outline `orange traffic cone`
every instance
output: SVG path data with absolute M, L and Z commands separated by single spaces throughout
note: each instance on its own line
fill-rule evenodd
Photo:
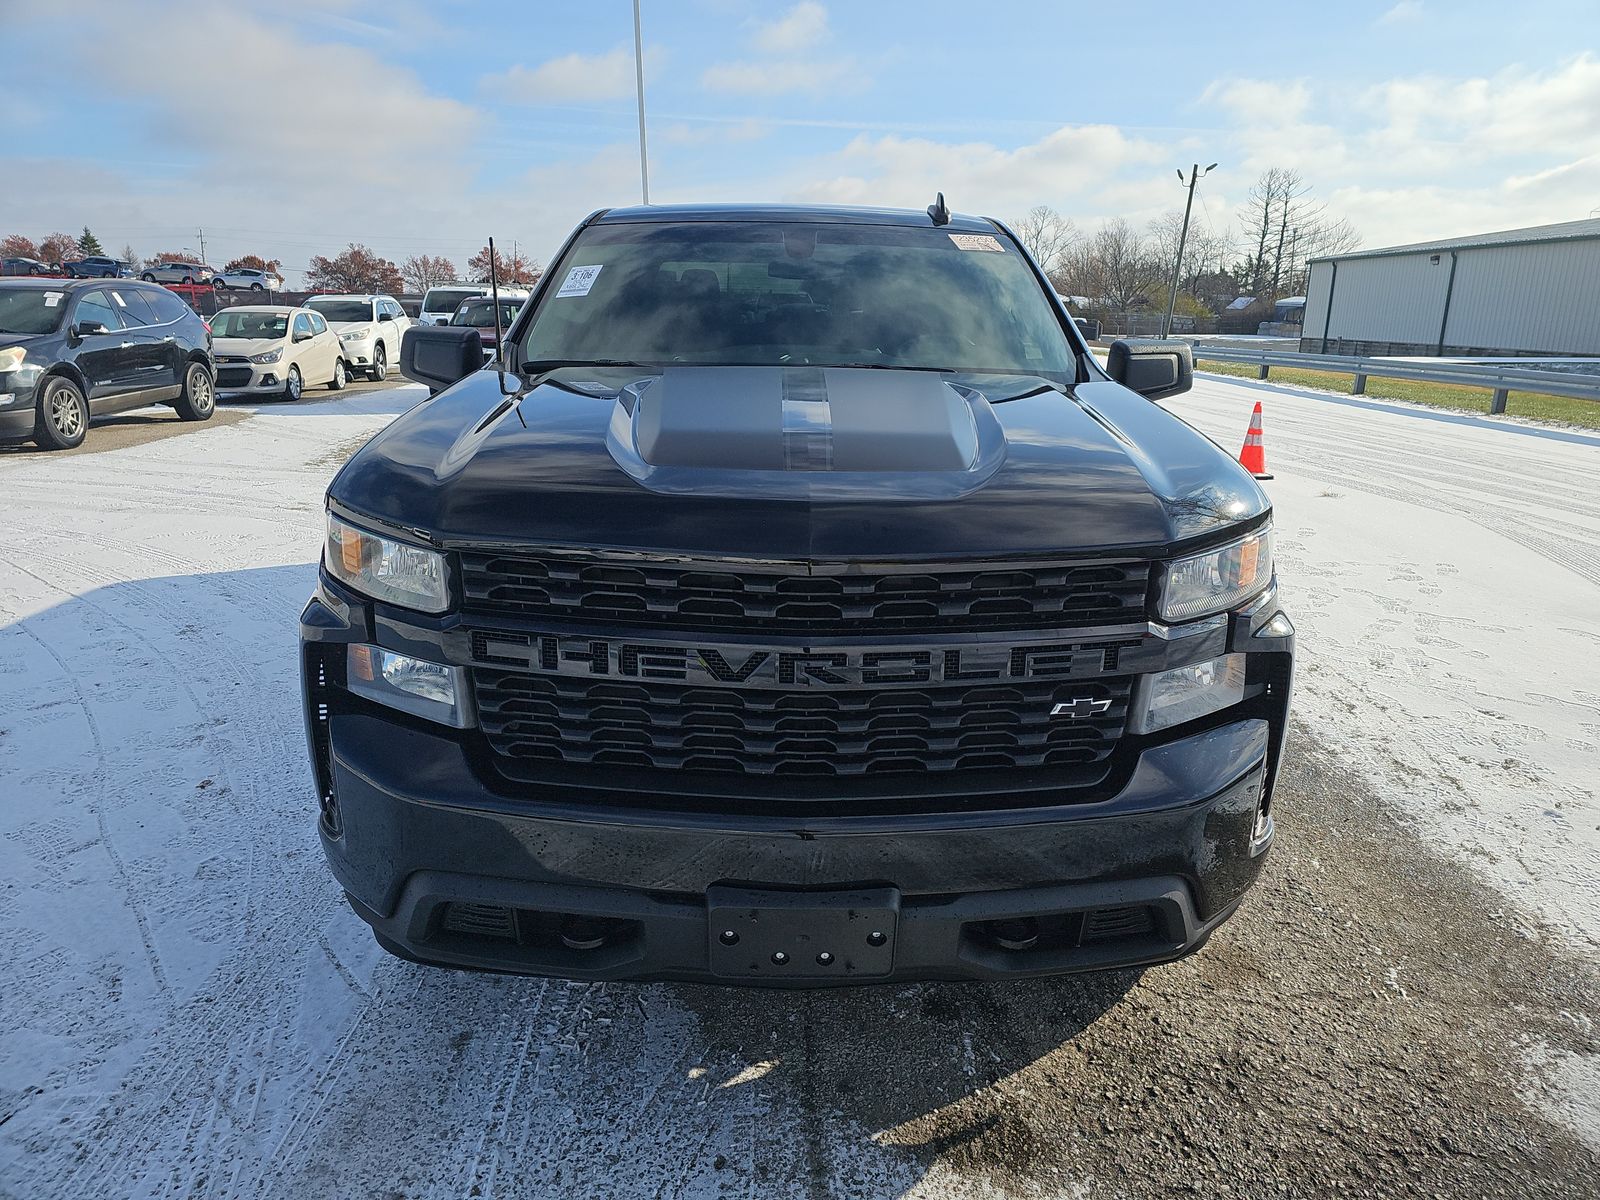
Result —
M 1274 478 L 1267 468 L 1265 457 L 1263 439 L 1263 413 L 1259 400 L 1255 405 L 1244 443 L 1239 455 L 1239 462 L 1258 480 L 1270 480 Z

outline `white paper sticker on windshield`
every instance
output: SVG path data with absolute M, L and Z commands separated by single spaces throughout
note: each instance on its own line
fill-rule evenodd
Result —
M 971 250 L 995 252 L 1004 252 L 1003 247 L 993 235 L 947 234 L 954 244 L 961 250 Z
M 115 292 L 111 292 L 110 294 L 119 307 L 126 307 L 126 303 L 119 293 Z
M 46 307 L 52 307 L 56 306 L 65 294 L 61 292 L 44 292 L 44 303 Z
M 574 266 L 557 292 L 557 298 L 577 296 L 587 296 L 602 269 L 602 265 Z

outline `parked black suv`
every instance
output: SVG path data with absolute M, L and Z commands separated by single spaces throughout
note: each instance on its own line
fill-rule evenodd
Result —
M 183 420 L 204 421 L 214 413 L 214 369 L 207 326 L 183 301 L 165 288 L 130 280 L 0 279 L 0 440 L 33 440 L 44 449 L 67 449 L 82 443 L 92 417 L 169 402 Z
M 325 851 L 355 910 L 394 954 L 437 964 L 595 979 L 658 978 L 805 986 L 909 978 L 1015 977 L 1167 960 L 1197 948 L 1239 905 L 1273 838 L 1271 799 L 1287 718 L 1294 634 L 1276 599 L 1268 500 L 1236 461 L 1150 399 L 1186 390 L 1192 365 L 1183 343 L 1116 342 L 1103 369 L 1012 232 L 995 221 L 949 216 L 940 204 L 926 215 L 883 210 L 649 207 L 596 213 L 567 242 L 506 337 L 508 370 L 485 369 L 474 329 L 412 328 L 403 343 L 402 370 L 443 392 L 391 424 L 350 460 L 331 485 L 321 582 L 300 623 L 306 715 Z

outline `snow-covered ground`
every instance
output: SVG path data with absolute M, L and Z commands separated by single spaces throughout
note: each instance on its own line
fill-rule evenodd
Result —
M 263 411 L 244 423 L 81 457 L 16 456 L 0 468 L 0 943 L 0 1195 L 24 1197 L 783 1197 L 1078 1196 L 1077 1182 L 1041 1165 L 1023 1186 L 1017 1160 L 1113 1126 L 1062 1130 L 1049 1100 L 1105 1062 L 1109 1116 L 1131 1107 L 1108 1090 L 1146 1063 L 1163 1012 L 1221 1032 L 1216 1062 L 1245 1063 L 1252 1033 L 1225 1019 L 1262 986 L 1252 942 L 1218 937 L 1203 955 L 1150 976 L 1045 990 L 875 989 L 852 999 L 728 997 L 711 989 L 597 986 L 429 971 L 385 957 L 341 900 L 316 843 L 295 676 L 295 617 L 314 581 L 324 485 L 349 450 L 422 395 L 408 387 Z M 1600 557 L 1600 437 L 1208 378 L 1169 405 L 1235 449 L 1255 399 L 1263 397 L 1286 597 L 1303 637 L 1297 705 L 1306 723 L 1428 837 L 1442 839 L 1502 888 L 1530 930 L 1543 919 L 1590 951 L 1599 937 Z M 1593 1059 L 1535 1045 L 1558 1120 L 1592 1126 Z M 1133 1098 L 1189 1114 L 1206 1094 L 1197 1072 Z M 980 1172 L 970 1161 L 991 1132 L 1006 1160 Z M 1094 1036 L 1132 1030 L 1114 1054 Z M 1315 1072 L 1333 1062 L 1313 1029 Z
M 1288 607 L 1301 634 L 1295 710 L 1341 749 L 1400 810 L 1477 862 L 1525 912 L 1537 914 L 1591 950 L 1600 945 L 1600 512 L 1600 435 L 1224 378 L 1198 376 L 1196 388 L 1167 405 L 1232 451 L 1242 442 L 1254 402 L 1263 402 L 1279 565 Z

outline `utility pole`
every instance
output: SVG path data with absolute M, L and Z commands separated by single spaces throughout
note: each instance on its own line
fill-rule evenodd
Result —
M 638 111 L 642 204 L 649 205 L 647 154 L 646 149 L 646 129 L 640 12 L 640 0 L 633 0 L 636 65 L 637 104 Z
M 1191 215 L 1195 189 L 1198 180 L 1215 169 L 1218 164 L 1214 162 L 1202 171 L 1196 163 L 1192 165 L 1191 175 L 1187 181 L 1188 194 L 1177 254 L 1173 267 L 1173 273 L 1168 305 L 1162 326 L 1161 336 L 1165 338 L 1170 336 L 1180 278 L 1181 267 Z M 1178 168 L 1177 173 L 1181 183 L 1185 181 L 1182 171 Z
M 206 258 L 205 243 L 203 228 L 198 229 L 200 248 L 201 263 L 205 263 Z

